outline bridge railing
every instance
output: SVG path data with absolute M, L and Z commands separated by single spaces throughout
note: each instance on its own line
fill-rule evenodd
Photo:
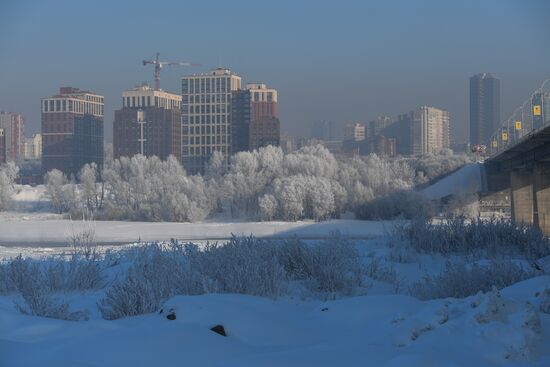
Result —
M 522 141 L 535 134 L 540 130 L 550 125 L 550 92 L 545 92 L 545 86 L 550 84 L 550 77 L 542 82 L 542 84 L 518 107 L 513 111 L 509 118 L 503 121 L 501 125 L 491 137 L 489 149 L 490 156 L 494 156 L 513 147 Z

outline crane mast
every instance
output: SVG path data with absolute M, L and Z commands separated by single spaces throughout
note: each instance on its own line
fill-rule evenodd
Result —
M 144 66 L 149 64 L 154 65 L 154 74 L 155 86 L 155 90 L 160 90 L 160 74 L 161 70 L 165 65 L 192 66 L 200 66 L 200 64 L 197 64 L 185 62 L 176 62 L 160 61 L 159 57 L 160 53 L 157 52 L 155 57 L 151 60 L 143 60 L 142 62 Z

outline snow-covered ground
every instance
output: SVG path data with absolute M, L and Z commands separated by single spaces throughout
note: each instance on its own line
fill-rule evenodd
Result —
M 440 199 L 453 194 L 475 194 L 479 193 L 482 187 L 481 174 L 482 164 L 476 163 L 472 163 L 464 166 L 453 173 L 436 182 L 432 185 L 420 191 L 420 193 L 430 200 Z
M 109 221 L 98 221 L 94 222 L 95 232 L 95 239 L 98 244 L 104 244 L 104 248 L 139 242 L 156 241 L 169 241 L 174 238 L 183 241 L 215 241 L 228 239 L 233 235 L 253 235 L 257 237 L 291 237 L 295 236 L 306 239 L 318 239 L 326 237 L 336 231 L 355 239 L 366 239 L 385 235 L 399 222 L 391 221 L 332 220 L 323 222 L 306 221 L 292 222 L 217 222 L 213 221 L 197 223 L 135 222 Z M 48 255 L 67 251 L 68 245 L 67 238 L 73 233 L 78 233 L 85 229 L 89 224 L 78 221 L 72 221 L 65 219 L 16 219 L 8 220 L 0 219 L 0 259 L 15 256 L 20 253 L 30 256 L 43 254 Z
M 550 315 L 535 312 L 541 301 L 541 291 L 550 284 L 550 276 L 544 276 L 519 283 L 501 291 L 459 300 L 452 299 L 423 302 L 408 296 L 396 295 L 364 296 L 326 302 L 317 301 L 277 300 L 241 295 L 178 296 L 166 301 L 163 314 L 153 314 L 110 321 L 93 318 L 88 321 L 72 322 L 19 315 L 8 297 L 0 297 L 0 365 L 13 367 L 84 366 L 232 366 L 419 366 L 550 366 Z M 209 329 L 218 324 L 224 326 L 227 337 L 216 334 Z M 171 309 L 177 318 L 169 321 L 165 316 Z

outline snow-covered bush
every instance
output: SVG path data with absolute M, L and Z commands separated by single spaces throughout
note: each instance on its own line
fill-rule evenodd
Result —
M 363 284 L 364 270 L 360 261 L 359 255 L 356 249 L 348 239 L 338 234 L 336 234 L 325 240 L 310 245 L 296 239 L 284 242 L 277 250 L 279 261 L 291 279 L 304 281 L 307 288 L 313 293 L 328 298 L 338 295 L 353 295 Z
M 488 256 L 492 258 L 514 255 L 521 255 L 528 259 L 536 259 L 550 255 L 550 240 L 538 229 L 532 226 L 522 225 L 503 219 L 480 220 L 480 219 L 467 220 L 463 217 L 451 217 L 440 223 L 433 223 L 423 218 L 417 218 L 408 225 L 402 228 L 401 235 L 419 252 L 446 254 L 465 254 L 479 256 Z
M 18 175 L 19 169 L 13 162 L 8 162 L 10 163 L 0 165 L 0 211 L 6 209 L 11 199 L 13 192 L 15 181 Z
M 409 293 L 413 296 L 422 300 L 452 297 L 457 298 L 463 298 L 481 292 L 486 292 L 490 290 L 494 287 L 501 289 L 518 282 L 535 276 L 536 274 L 517 265 L 511 261 L 492 261 L 488 264 L 484 265 L 474 264 L 470 266 L 462 262 L 458 263 L 448 262 L 445 270 L 439 275 L 425 277 L 423 281 L 417 282 L 410 286 Z
M 357 252 L 354 246 L 342 236 L 335 236 L 327 240 L 309 245 L 297 240 L 280 242 L 249 237 L 234 237 L 224 245 L 208 244 L 202 250 L 191 244 L 181 245 L 177 243 L 165 244 L 150 244 L 141 248 L 131 250 L 126 256 L 131 259 L 132 264 L 125 277 L 116 281 L 106 292 L 106 296 L 97 304 L 104 318 L 112 319 L 156 311 L 165 300 L 177 294 L 194 295 L 208 293 L 233 293 L 272 297 L 277 297 L 288 293 L 289 281 L 300 281 L 305 287 L 306 296 L 314 295 L 323 298 L 333 298 L 339 295 L 350 295 L 356 293 L 363 283 L 364 272 Z
M 375 199 L 357 208 L 356 213 L 357 218 L 361 219 L 370 220 L 391 219 L 399 217 L 409 219 L 419 216 L 428 218 L 434 216 L 434 208 L 432 203 L 421 195 L 413 191 L 408 191 L 402 190 L 393 193 L 387 196 Z
M 51 260 L 39 262 L 29 259 L 24 259 L 20 255 L 0 267 L 0 291 L 7 293 L 17 291 L 20 296 L 15 302 L 15 306 L 21 313 L 38 316 L 72 321 L 82 319 L 87 317 L 86 312 L 71 312 L 67 303 L 61 300 L 52 293 L 55 291 L 60 291 L 75 290 L 66 284 L 74 281 L 73 277 L 75 273 L 65 271 L 65 264 L 63 260 L 55 261 Z

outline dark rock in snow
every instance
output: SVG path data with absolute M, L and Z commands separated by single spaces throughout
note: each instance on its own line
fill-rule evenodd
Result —
M 210 330 L 223 336 L 226 337 L 227 335 L 226 333 L 223 325 L 217 325 L 213 327 Z
M 176 315 L 173 309 L 170 309 L 167 314 L 166 318 L 169 320 L 174 320 L 176 319 Z
M 328 308 L 326 307 L 321 309 L 322 312 L 327 311 L 328 311 Z

